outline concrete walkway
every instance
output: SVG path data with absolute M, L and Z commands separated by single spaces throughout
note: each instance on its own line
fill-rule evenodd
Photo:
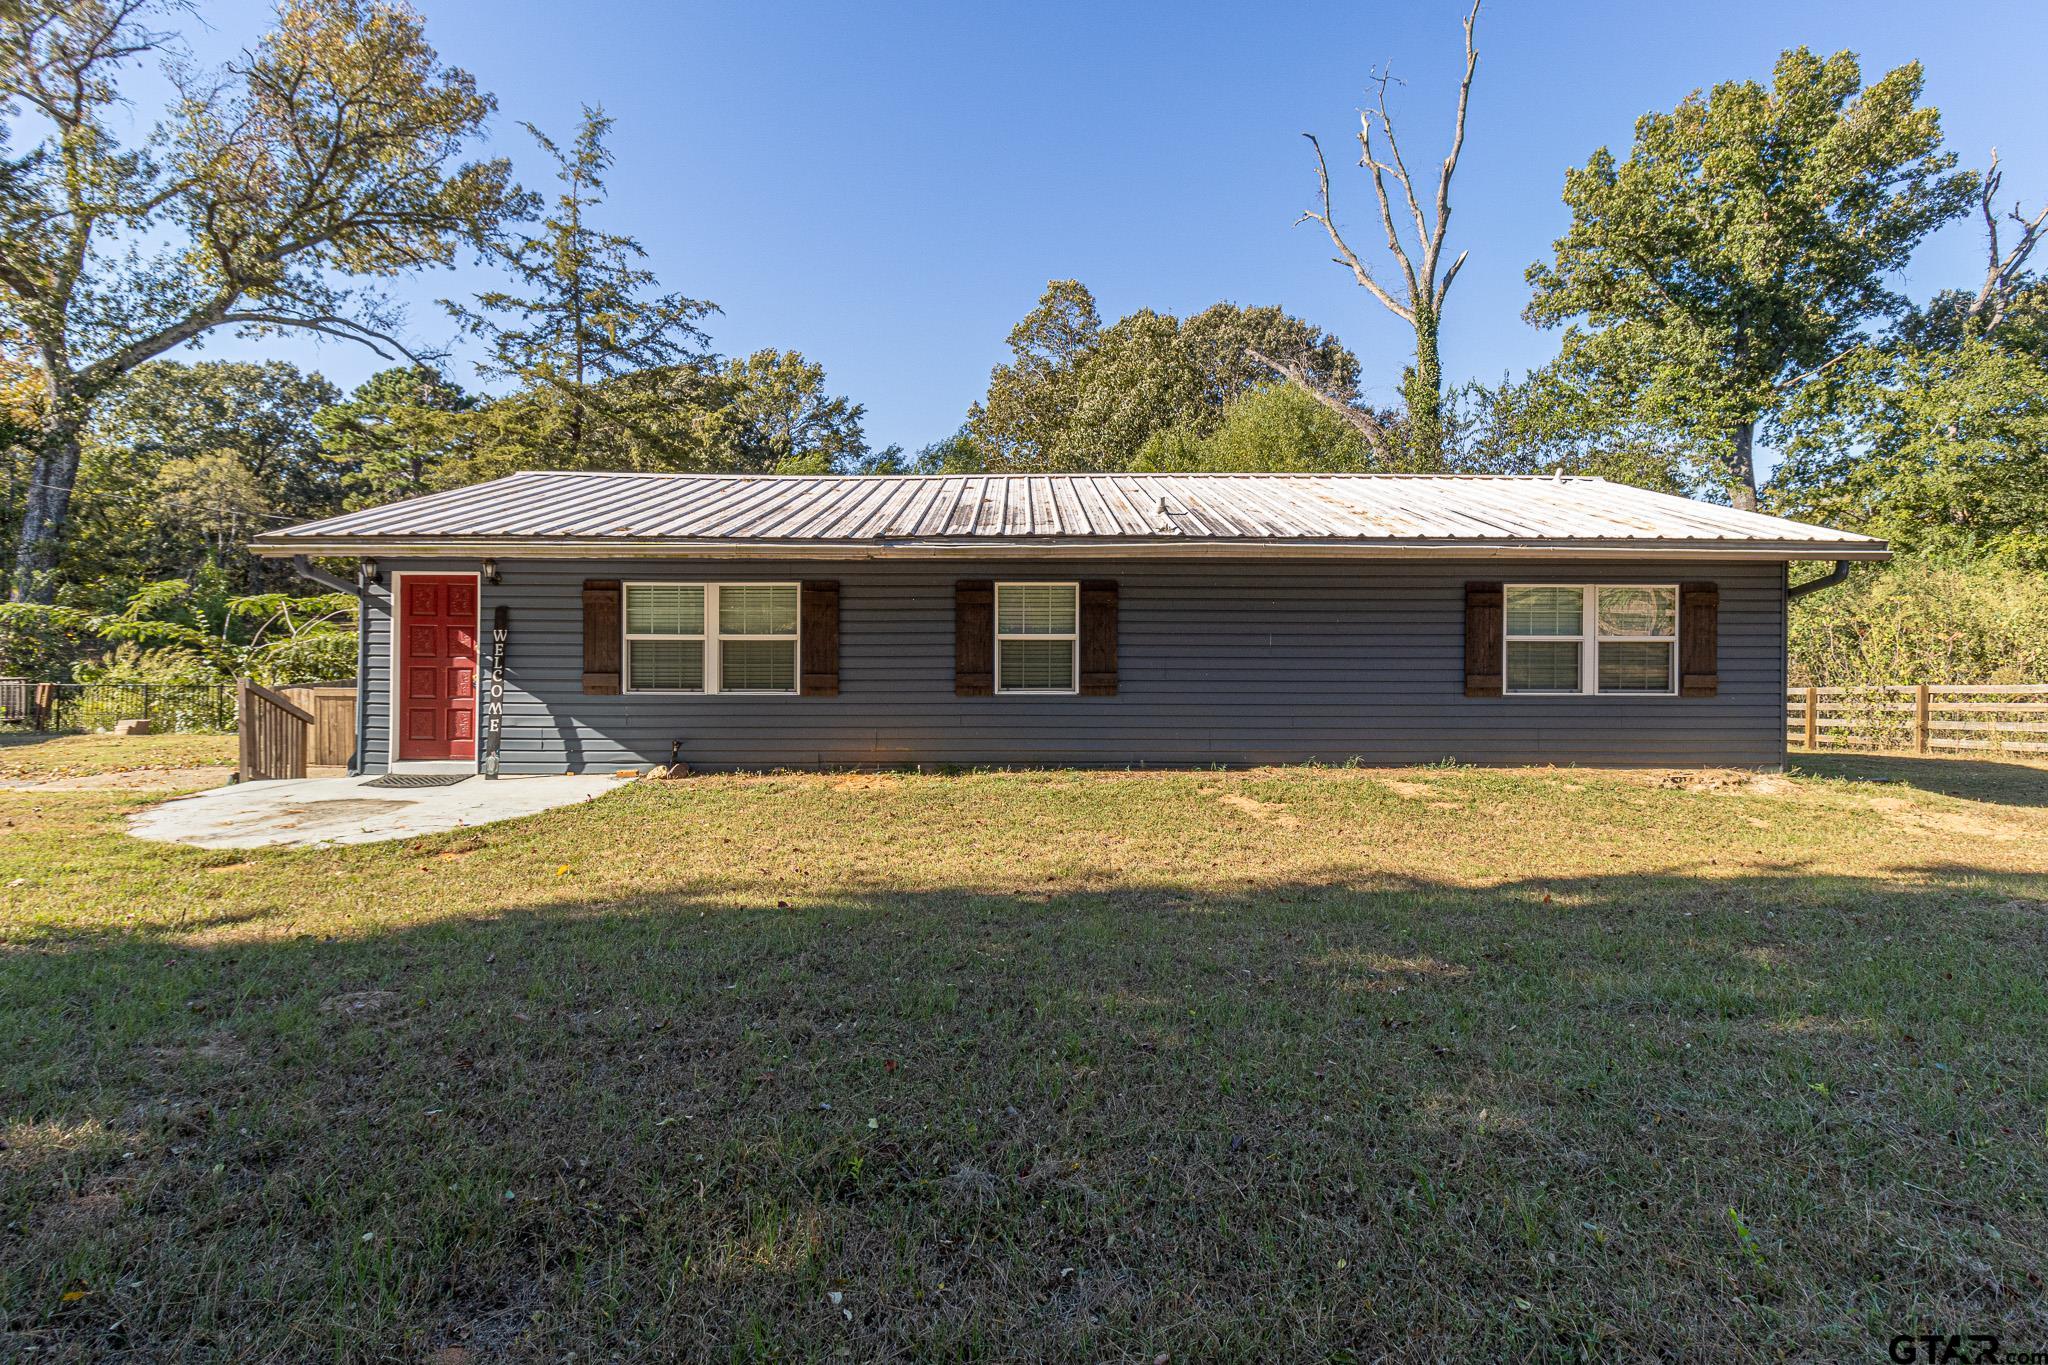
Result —
M 591 799 L 621 785 L 625 779 L 609 776 L 550 776 L 505 778 L 489 782 L 478 775 L 451 786 L 424 788 L 367 788 L 368 777 L 248 782 L 167 801 L 129 817 L 129 833 L 145 839 L 214 848 L 359 844 L 406 838 L 525 816 Z

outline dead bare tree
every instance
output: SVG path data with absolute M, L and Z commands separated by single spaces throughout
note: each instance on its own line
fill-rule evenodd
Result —
M 2008 217 L 2019 229 L 2017 240 L 2002 252 L 1995 201 L 2003 181 L 1997 152 L 1994 147 L 1981 185 L 1980 210 L 1986 231 L 1988 260 L 1985 278 L 1966 315 L 1966 329 L 1979 336 L 1997 329 L 2023 284 L 2026 262 L 2041 239 L 2044 223 L 2048 223 L 2048 204 L 2029 219 L 2016 202 Z
M 1359 164 L 1370 176 L 1388 249 L 1401 271 L 1400 296 L 1383 285 L 1342 234 L 1334 214 L 1329 168 L 1317 137 L 1304 133 L 1315 153 L 1321 208 L 1304 212 L 1296 222 L 1319 222 L 1336 251 L 1334 262 L 1348 269 L 1357 283 L 1415 331 L 1415 360 L 1402 379 L 1409 461 L 1418 469 L 1439 468 L 1444 458 L 1443 381 L 1439 350 L 1440 325 L 1448 290 L 1467 257 L 1460 251 L 1446 269 L 1442 265 L 1451 213 L 1450 190 L 1466 135 L 1468 106 L 1478 59 L 1474 36 L 1481 0 L 1476 0 L 1464 21 L 1465 64 L 1457 101 L 1453 137 L 1427 208 L 1400 148 L 1387 97 L 1391 71 L 1374 72 L 1377 94 L 1375 107 L 1360 111 Z M 1389 181 L 1398 186 L 1414 231 L 1414 244 L 1404 243 Z M 1328 404 L 1332 399 L 1301 378 L 1290 376 Z M 1375 150 L 1375 123 L 1386 148 L 1384 156 Z

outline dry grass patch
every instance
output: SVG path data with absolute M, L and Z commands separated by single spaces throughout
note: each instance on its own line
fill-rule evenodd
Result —
M 236 761 L 235 735 L 179 734 L 120 737 L 109 735 L 47 735 L 13 732 L 0 734 L 0 788 L 29 786 L 53 790 L 191 790 L 224 784 Z

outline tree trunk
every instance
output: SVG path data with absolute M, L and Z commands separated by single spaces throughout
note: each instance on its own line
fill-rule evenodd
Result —
M 80 423 L 74 418 L 53 417 L 46 422 L 31 469 L 19 533 L 10 600 L 47 605 L 54 600 L 57 558 L 68 520 L 69 505 L 81 458 Z
M 1733 429 L 1733 449 L 1728 458 L 1728 473 L 1731 504 L 1739 510 L 1756 511 L 1758 504 L 1753 454 L 1754 421 L 1738 423 Z
M 1407 411 L 1409 455 L 1413 472 L 1436 472 L 1444 467 L 1443 381 L 1439 350 L 1439 317 L 1432 309 L 1417 307 L 1414 321 L 1416 348 L 1414 365 L 1404 375 L 1404 400 Z

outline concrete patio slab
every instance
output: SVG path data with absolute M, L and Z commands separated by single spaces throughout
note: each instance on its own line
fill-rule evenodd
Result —
M 129 832 L 139 838 L 214 848 L 359 844 L 406 838 L 525 816 L 595 798 L 628 780 L 610 776 L 539 776 L 486 780 L 478 776 L 450 786 L 422 788 L 369 788 L 367 778 L 287 780 L 243 783 L 164 802 L 129 817 Z

